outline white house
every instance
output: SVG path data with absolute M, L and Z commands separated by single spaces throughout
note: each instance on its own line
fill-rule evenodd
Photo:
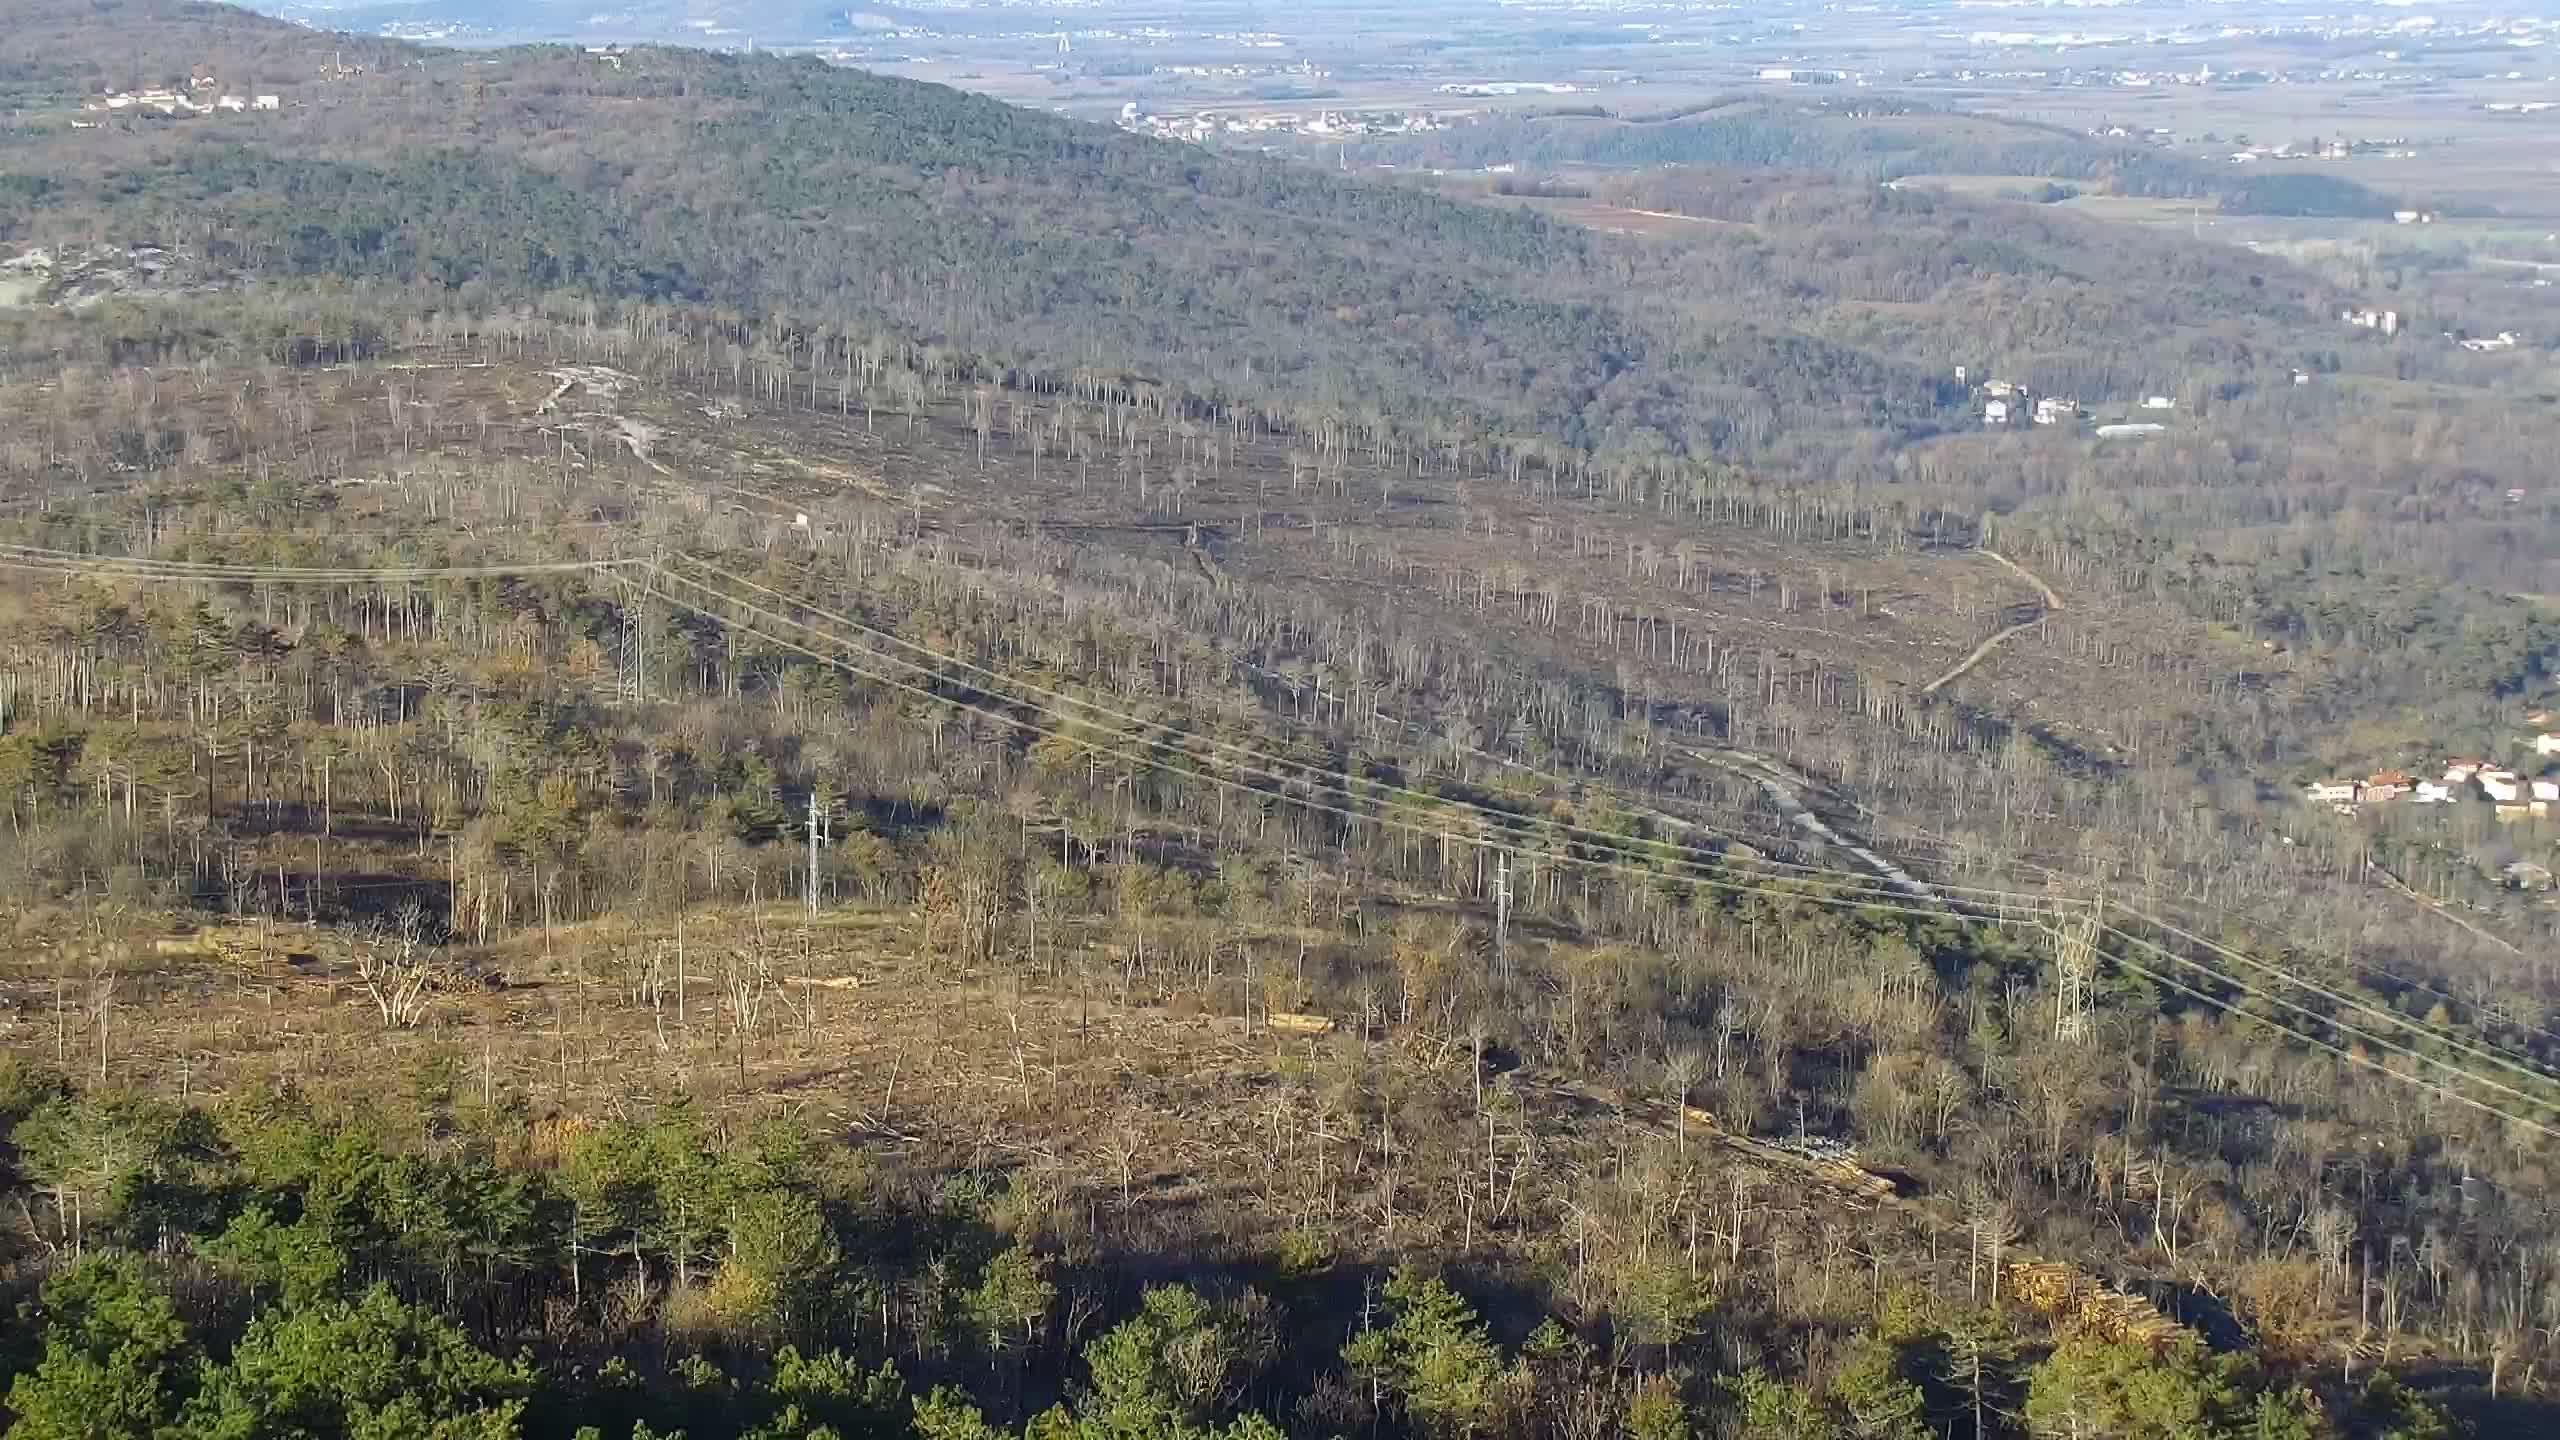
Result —
M 218 97 L 215 103 L 218 110 L 232 113 L 242 112 L 247 109 L 247 101 L 242 96 L 225 94 Z
M 252 99 L 252 108 L 259 111 L 276 111 L 281 109 L 280 97 L 273 94 L 258 94 Z
M 2532 798 L 2537 801 L 2560 801 L 2560 779 L 2534 779 L 2530 784 Z
M 2140 407 L 2146 410 L 2174 410 L 2176 402 L 2173 397 L 2162 395 L 2144 397 Z
M 2008 402 L 2000 399 L 1993 399 L 1986 402 L 1983 415 L 1985 425 L 2005 425 L 2009 423 L 2010 409 Z
M 2361 781 L 2346 780 L 2329 782 L 2314 782 L 2306 787 L 2307 798 L 2315 802 L 2324 802 L 2352 804 L 2361 798 L 2362 790 Z
M 2540 733 L 2534 738 L 2533 745 L 2535 754 L 2542 756 L 2560 755 L 2560 731 Z
M 2513 802 L 2518 800 L 2524 789 L 2519 777 L 2512 771 L 2489 769 L 2480 772 L 2476 778 L 2481 788 L 2494 802 Z
M 2454 786 L 2442 782 L 2421 780 L 2415 785 L 2411 804 L 2435 804 L 2452 803 L 2455 799 Z

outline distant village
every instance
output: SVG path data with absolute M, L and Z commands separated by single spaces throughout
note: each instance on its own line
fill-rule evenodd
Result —
M 2078 399 L 2056 395 L 2032 395 L 2026 386 L 2013 381 L 1992 378 L 1975 389 L 1985 427 L 1999 428 L 2017 424 L 2053 426 L 2076 423 L 2084 416 L 2086 407 Z M 2136 438 L 2164 433 L 2168 427 L 2161 420 L 2136 420 L 2096 425 L 2093 433 L 2102 438 Z M 2175 396 L 2146 394 L 2139 403 L 2141 413 L 2165 416 L 2177 408 Z M 1967 382 L 1967 368 L 1958 366 L 1954 375 L 1959 383 Z
M 1967 366 L 1954 369 L 1954 380 L 1967 387 L 1971 402 L 1986 429 L 2077 426 L 2098 419 L 2086 432 L 2100 439 L 2139 439 L 2166 434 L 2181 402 L 2171 394 L 2144 394 L 2128 405 L 2113 404 L 2093 406 L 2069 395 L 2034 393 L 2028 385 L 2007 379 L 1969 380 Z M 2345 311 L 2341 318 L 2350 326 L 2392 337 L 2404 328 L 2398 311 L 2367 309 Z M 2467 351 L 2488 352 L 2512 349 L 2522 343 L 2522 336 L 2506 331 L 2493 336 L 2461 336 L 2448 331 L 2444 339 Z M 2314 376 L 2299 367 L 2287 371 L 2292 386 L 2309 386 Z M 2523 488 L 2505 491 L 2506 502 L 2521 505 L 2529 496 Z M 2100 420 L 2099 415 L 2114 409 L 2118 418 Z
M 1319 110 L 1311 114 L 1291 111 L 1268 111 L 1252 114 L 1202 111 L 1180 116 L 1151 114 L 1135 101 L 1123 104 L 1119 117 L 1120 128 L 1161 138 L 1198 144 L 1220 135 L 1297 135 L 1337 137 L 1419 133 L 1445 128 L 1445 120 L 1425 112 Z
M 111 89 L 82 101 L 82 111 L 89 114 L 150 113 L 171 117 L 281 111 L 282 97 L 272 93 L 236 93 L 225 91 L 217 77 L 199 67 L 185 88 L 154 88 L 131 93 Z M 92 128 L 96 122 L 73 121 L 75 128 Z
M 2362 779 L 2346 778 L 2312 781 L 2303 790 L 2308 802 L 2327 805 L 2342 815 L 2355 816 L 2366 805 L 2401 803 L 2427 805 L 2487 802 L 2500 822 L 2548 819 L 2560 804 L 2560 730 L 2545 728 L 2529 739 L 2530 752 L 2545 773 L 2532 776 L 2476 758 L 2455 757 L 2445 761 L 2438 778 L 2426 778 L 2395 769 L 2382 770 Z M 2527 722 L 2546 727 L 2555 723 L 2550 712 L 2536 712 Z
M 2416 158 L 2417 152 L 2406 139 L 2377 140 L 2354 140 L 2330 139 L 2299 146 L 2287 141 L 2243 145 L 2228 153 L 2228 162 L 2235 164 L 2250 164 L 2268 160 L 2304 160 L 2341 161 L 2360 156 L 2376 156 L 2399 159 Z M 2394 218 L 2400 223 L 2433 222 L 2432 212 L 2396 211 Z
M 2560 21 L 2547 16 L 2502 14 L 2471 18 L 2399 13 L 2397 5 L 2380 11 L 2274 17 L 2249 25 L 2217 17 L 2164 30 L 2146 25 L 2139 32 L 2144 38 L 2174 47 L 2210 40 L 2253 40 L 2288 47 L 2308 42 L 2315 52 L 2350 41 L 2353 61 L 2216 69 L 2207 63 L 2190 70 L 2060 64 L 1914 71 L 1911 79 L 2028 80 L 2082 87 L 2113 87 L 2139 90 L 2163 87 L 2236 88 L 2314 83 L 2423 84 L 2435 78 L 2424 68 L 2404 62 L 2403 44 L 2419 47 L 2471 44 L 2490 55 L 2506 49 L 2537 50 L 2549 45 Z M 2138 32 L 2103 25 L 2088 29 L 1974 30 L 1968 36 L 1975 46 L 2025 56 L 2048 52 L 2058 62 L 2077 49 L 2105 50 L 2127 44 Z M 2485 78 L 2525 84 L 2540 80 L 2541 70 L 2490 70 Z M 2550 108 L 2552 101 L 2519 101 L 2488 104 L 2492 111 L 2532 113 Z M 2111 9 L 2110 0 L 2062 0 L 2062 9 Z
M 2371 331 L 2386 337 L 2396 337 L 2403 328 L 2403 318 L 2398 311 L 2371 307 L 2352 307 L 2341 312 L 2340 321 L 2352 328 Z M 2443 338 L 2465 350 L 2477 353 L 2489 353 L 2513 349 L 2522 343 L 2522 337 L 2514 331 L 2501 331 L 2491 336 L 2471 336 L 2443 331 Z

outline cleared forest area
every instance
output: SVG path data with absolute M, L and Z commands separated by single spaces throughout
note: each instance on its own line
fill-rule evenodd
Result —
M 36 276 L 0 320 L 0 1161 L 0 1276 L 35 1316 L 6 1404 L 30 1435 L 86 1435 L 84 1377 L 112 1372 L 118 1434 L 406 1433 L 421 1395 L 476 1436 L 1311 1437 L 2425 1435 L 2546 1419 L 2560 1039 L 2548 903 L 2497 868 L 2551 839 L 2534 816 L 2305 805 L 2300 782 L 2471 750 L 2522 763 L 2524 714 L 2560 684 L 2560 623 L 2487 587 L 2538 573 L 2537 512 L 2500 481 L 2549 429 L 2523 370 L 2460 392 L 2472 352 L 2337 346 L 2334 275 L 1834 177 L 1643 177 L 1618 199 L 1746 222 L 1613 237 L 1439 194 L 1206 155 L 795 60 L 352 47 L 207 9 L 140 5 L 134 55 L 0 53 L 29 123 L 0 153 L 13 272 Z M 2126 447 L 2055 424 L 1993 434 L 1953 370 L 1972 331 L 2044 385 L 2117 393 L 2178 367 L 2180 432 Z M 185 48 L 304 73 L 271 133 L 56 119 Z M 43 4 L 15 37 L 85 35 L 81 7 Z M 377 1393 L 310 1356 L 397 1355 Z

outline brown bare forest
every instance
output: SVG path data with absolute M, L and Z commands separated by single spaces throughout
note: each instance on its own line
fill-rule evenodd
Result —
M 10 1416 L 31 1435 L 1166 1436 L 2428 1436 L 2544 1425 L 2560 1271 L 2547 1195 L 2560 1103 L 2552 906 L 2519 878 L 2551 857 L 2551 821 L 2490 806 L 2310 806 L 2303 781 L 2474 756 L 2526 770 L 2560 662 L 2547 497 L 2506 498 L 2550 429 L 2533 375 L 2342 341 L 2339 278 L 2170 238 L 1804 172 L 1779 195 L 1645 194 L 1740 224 L 1620 237 L 1461 197 L 1201 154 L 812 63 L 666 52 L 451 54 L 281 28 L 215 6 L 5 6 L 0 299 L 0 1081 Z M 2003 363 L 2097 399 L 2178 381 L 2181 425 L 2149 444 L 1983 427 L 1952 365 Z M 189 82 L 193 67 L 286 91 L 277 115 L 68 122 L 86 94 Z M 2141 316 L 2098 276 L 2154 275 L 2188 300 Z

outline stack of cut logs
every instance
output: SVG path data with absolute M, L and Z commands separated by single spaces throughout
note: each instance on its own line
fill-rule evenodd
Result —
M 2060 1326 L 2107 1340 L 2136 1341 L 2157 1348 L 2171 1343 L 2185 1331 L 2146 1298 L 2119 1291 L 2062 1262 L 2026 1260 L 2008 1266 L 2009 1288 L 2019 1301 Z

